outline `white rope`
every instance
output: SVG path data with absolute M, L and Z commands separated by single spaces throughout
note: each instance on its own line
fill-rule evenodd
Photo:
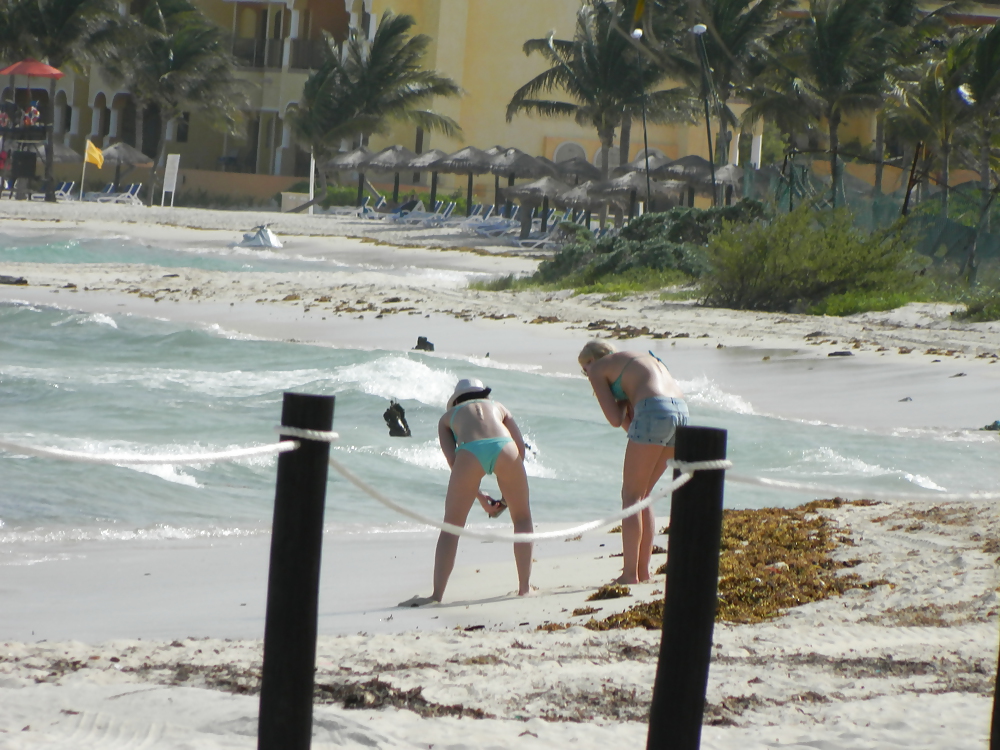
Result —
M 976 501 L 1000 499 L 1000 492 L 981 492 L 965 494 L 940 493 L 929 490 L 925 493 L 912 493 L 886 492 L 863 490 L 846 490 L 805 483 L 740 475 L 731 473 L 726 476 L 727 481 L 760 486 L 781 490 L 814 493 L 825 497 L 844 496 L 887 501 L 895 500 L 910 501 Z
M 614 515 L 569 528 L 547 532 L 521 533 L 481 531 L 431 519 L 395 502 L 352 472 L 332 456 L 329 460 L 330 465 L 354 485 L 380 503 L 397 512 L 421 523 L 458 536 L 465 536 L 497 542 L 530 542 L 572 538 L 581 534 L 606 526 L 610 526 L 638 513 L 685 484 L 693 477 L 693 473 L 687 472 L 674 479 L 665 491 L 647 498 Z
M 58 459 L 72 462 L 115 465 L 162 465 L 166 464 L 187 465 L 206 463 L 244 458 L 263 455 L 279 454 L 297 449 L 300 444 L 296 441 L 284 441 L 271 445 L 231 449 L 226 451 L 198 454 L 163 454 L 159 455 L 108 453 L 103 454 L 72 451 L 55 448 L 35 447 L 0 441 L 0 450 L 20 455 Z
M 315 430 L 279 425 L 274 427 L 274 431 L 282 435 L 319 442 L 324 442 L 331 443 L 339 439 L 339 434 L 335 432 Z
M 722 459 L 692 462 L 687 462 L 675 459 L 668 459 L 667 464 L 668 468 L 680 470 L 685 473 L 691 473 L 699 471 L 720 470 L 726 470 L 731 469 L 733 465 L 731 461 Z

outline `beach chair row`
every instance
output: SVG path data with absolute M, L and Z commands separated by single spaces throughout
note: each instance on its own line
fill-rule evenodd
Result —
M 99 191 L 86 193 L 83 199 L 87 201 L 103 203 L 110 203 L 132 205 L 143 205 L 138 196 L 142 187 L 142 183 L 133 183 L 127 186 L 125 190 L 116 192 L 113 183 L 108 183 Z

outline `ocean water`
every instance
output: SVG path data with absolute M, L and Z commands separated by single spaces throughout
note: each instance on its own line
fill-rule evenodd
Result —
M 212 328 L 196 330 L 124 314 L 112 316 L 15 303 L 0 305 L 0 440 L 80 451 L 135 454 L 188 453 L 274 443 L 284 390 L 336 395 L 335 428 L 342 437 L 333 449 L 360 475 L 397 499 L 434 518 L 440 514 L 449 471 L 435 438 L 437 422 L 455 382 L 461 377 L 479 377 L 493 387 L 495 398 L 511 408 L 531 447 L 527 463 L 534 517 L 543 523 L 568 524 L 612 514 L 619 505 L 620 474 L 625 438 L 605 423 L 587 382 L 578 375 L 557 375 L 413 352 L 359 351 L 246 339 Z M 276 459 L 271 457 L 199 466 L 97 466 L 0 453 L 0 544 L 126 539 L 151 541 L 265 533 L 272 514 Z M 729 454 L 742 474 L 818 483 L 860 491 L 937 492 L 989 491 L 982 469 L 995 463 L 996 437 L 990 433 L 906 430 L 882 433 L 757 415 L 752 404 L 704 379 L 685 383 L 694 423 L 729 429 Z M 331 529 L 354 533 L 402 532 L 420 528 L 367 498 L 331 472 L 326 520 Z M 797 504 L 813 497 L 730 483 L 725 493 L 729 508 Z M 392 398 L 402 402 L 414 437 L 390 438 L 381 416 Z M 491 477 L 483 488 L 496 490 Z

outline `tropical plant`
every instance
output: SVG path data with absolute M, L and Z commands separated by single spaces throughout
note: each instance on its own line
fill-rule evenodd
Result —
M 810 0 L 807 14 L 773 47 L 768 66 L 750 93 L 751 105 L 744 114 L 744 121 L 752 123 L 762 116 L 772 116 L 786 131 L 817 126 L 825 121 L 828 133 L 831 168 L 831 202 L 836 208 L 838 193 L 842 193 L 839 159 L 839 129 L 845 115 L 870 111 L 880 105 L 892 36 L 886 34 L 877 0 Z
M 586 0 L 578 12 L 574 38 L 570 41 L 552 37 L 528 40 L 522 47 L 526 55 L 540 54 L 550 67 L 516 90 L 507 107 L 506 115 L 508 123 L 520 112 L 550 117 L 573 117 L 579 125 L 595 127 L 601 143 L 602 177 L 607 178 L 610 166 L 608 155 L 624 117 L 638 112 L 645 97 L 647 119 L 656 122 L 692 120 L 693 108 L 689 92 L 683 88 L 653 91 L 665 78 L 663 67 L 645 63 L 632 47 L 627 35 L 620 32 L 621 27 L 630 25 L 619 10 L 601 0 Z M 544 94 L 561 90 L 571 101 L 539 98 Z
M 99 60 L 117 41 L 121 26 L 117 3 L 113 0 L 5 0 L 0 6 L 0 58 L 12 61 L 30 57 L 60 69 L 67 67 L 81 73 L 87 64 Z M 52 174 L 54 128 L 49 128 L 45 153 L 45 189 L 47 201 L 55 201 L 54 182 Z M 49 80 L 49 112 L 44 114 L 50 123 L 53 119 L 56 83 L 54 78 Z
M 353 30 L 343 55 L 332 36 L 326 35 L 326 53 L 324 62 L 305 84 L 301 103 L 293 109 L 292 126 L 298 138 L 309 145 L 317 161 L 323 162 L 338 149 L 344 139 L 366 139 L 372 134 L 385 131 L 392 121 L 408 122 L 429 131 L 438 131 L 450 136 L 456 136 L 461 130 L 455 120 L 425 108 L 435 97 L 453 97 L 461 95 L 461 89 L 452 79 L 422 67 L 422 61 L 431 42 L 430 37 L 422 34 L 410 36 L 410 31 L 416 22 L 412 16 L 395 14 L 388 10 L 383 13 L 371 42 Z M 322 187 L 321 194 L 325 195 L 326 173 L 321 169 L 319 173 Z
M 136 146 L 142 151 L 143 113 L 150 107 L 157 108 L 164 126 L 187 112 L 199 115 L 201 121 L 213 127 L 235 134 L 241 121 L 241 111 L 247 103 L 247 85 L 236 76 L 236 61 L 230 54 L 224 32 L 188 0 L 147 0 L 139 5 L 135 23 L 131 25 L 128 40 L 118 45 L 103 63 L 105 70 L 131 93 L 136 107 Z M 154 184 L 150 191 L 150 200 L 155 186 L 156 171 L 164 164 L 168 140 L 161 137 L 159 153 L 154 162 Z

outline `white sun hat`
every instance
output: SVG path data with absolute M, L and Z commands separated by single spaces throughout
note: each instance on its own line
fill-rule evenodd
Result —
M 452 395 L 449 399 L 448 404 L 448 408 L 454 406 L 455 400 L 459 397 L 465 394 L 480 391 L 486 391 L 488 395 L 489 390 L 480 379 L 463 379 L 459 380 Z

